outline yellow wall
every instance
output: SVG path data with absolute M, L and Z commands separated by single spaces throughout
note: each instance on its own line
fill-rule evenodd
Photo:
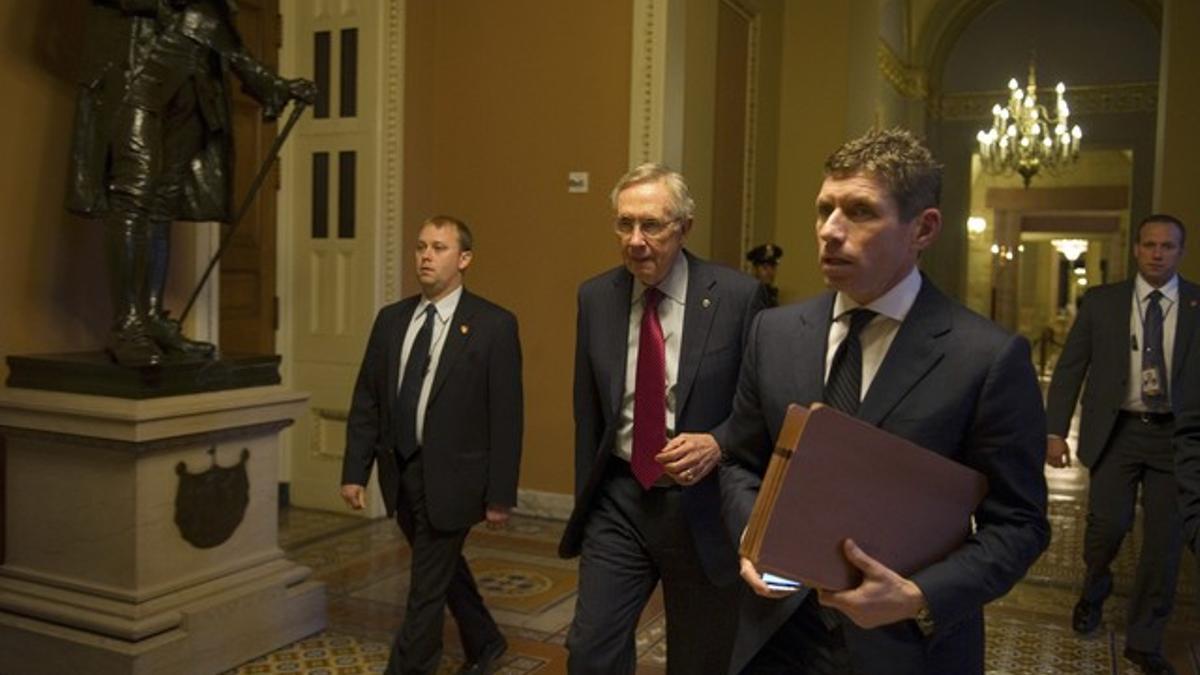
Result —
M 82 33 L 83 4 L 43 0 L 36 2 L 0 2 L 0 85 L 7 101 L 0 109 L 0 193 L 4 200 L 4 244 L 0 248 L 0 350 L 1 355 L 84 350 L 98 347 L 109 320 L 101 232 L 95 224 L 68 216 L 63 209 L 70 135 L 73 117 L 75 56 Z M 7 365 L 0 365 L 0 375 L 7 377 Z
M 822 166 L 825 158 L 843 142 L 846 136 L 848 83 L 846 64 L 850 48 L 863 48 L 850 43 L 850 11 L 848 3 L 785 3 L 783 17 L 783 39 L 780 96 L 776 224 L 775 240 L 786 252 L 776 277 L 784 303 L 812 296 L 824 287 L 817 263 L 818 255 L 814 230 L 814 201 L 822 180 Z M 874 54 L 876 39 L 873 32 L 867 31 L 872 38 L 866 43 Z
M 1200 278 L 1200 253 L 1194 241 L 1200 237 L 1200 192 L 1196 187 L 1196 159 L 1200 154 L 1200 133 L 1196 126 L 1196 111 L 1200 109 L 1200 89 L 1196 85 L 1196 64 L 1200 63 L 1200 3 L 1195 0 L 1166 0 L 1164 10 L 1163 48 L 1160 64 L 1159 133 L 1158 165 L 1155 177 L 1154 211 L 1172 213 L 1187 224 L 1191 235 L 1189 239 L 1191 251 L 1185 254 L 1181 267 L 1182 274 L 1194 281 Z
M 467 287 L 513 310 L 519 317 L 524 357 L 526 428 L 521 487 L 569 494 L 572 490 L 573 426 L 571 404 L 576 289 L 581 281 L 620 262 L 610 223 L 609 189 L 628 165 L 632 14 L 630 3 L 594 0 L 565 3 L 525 0 L 455 2 L 412 0 L 408 3 L 405 185 L 406 225 L 411 231 L 429 212 L 447 212 L 464 218 L 474 229 L 477 255 L 467 278 Z M 567 173 L 574 170 L 590 171 L 591 191 L 586 194 L 567 194 Z M 405 278 L 407 292 L 415 291 L 411 279 Z

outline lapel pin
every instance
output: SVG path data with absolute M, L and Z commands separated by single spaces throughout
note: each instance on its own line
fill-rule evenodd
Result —
M 469 333 L 469 326 L 466 324 L 461 324 L 459 327 L 461 334 L 466 335 Z
M 1198 304 L 1200 304 L 1200 302 L 1194 299 L 1190 301 L 1190 306 L 1193 307 L 1197 307 Z
M 701 304 L 703 308 L 707 308 L 712 304 L 710 299 L 706 297 L 706 298 L 703 299 Z

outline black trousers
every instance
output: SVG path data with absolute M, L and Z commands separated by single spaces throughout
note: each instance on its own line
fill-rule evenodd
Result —
M 809 592 L 800 606 L 772 636 L 742 671 L 742 675 L 849 675 L 855 672 L 851 665 L 850 654 L 846 645 L 842 625 L 824 620 L 815 592 Z
M 397 520 L 412 548 L 410 585 L 404 622 L 393 643 L 386 674 L 393 675 L 425 674 L 436 672 L 441 657 L 444 612 L 447 606 L 455 620 L 467 658 L 472 661 L 489 645 L 503 638 L 498 627 L 483 602 L 472 574 L 461 551 L 469 530 L 441 531 L 432 527 L 428 517 L 422 471 L 422 451 L 402 463 Z
M 682 487 L 644 489 L 629 472 L 628 463 L 614 458 L 599 498 L 586 526 L 579 569 L 579 585 L 575 615 L 567 637 L 569 674 L 619 675 L 636 671 L 635 633 L 638 620 L 658 581 L 663 583 L 668 653 L 667 668 L 668 674 L 721 673 L 728 669 L 737 618 L 737 583 L 724 587 L 714 586 L 704 574 L 681 503 Z
M 1144 540 L 1141 548 L 1129 610 L 1126 645 L 1142 651 L 1158 651 L 1161 647 L 1163 633 L 1173 607 L 1182 545 L 1181 518 L 1178 507 L 1172 444 L 1173 423 L 1169 421 L 1145 422 L 1134 416 L 1121 415 L 1100 462 L 1091 467 L 1084 551 L 1086 573 L 1082 598 L 1095 603 L 1102 602 L 1111 592 L 1113 585 L 1111 566 L 1127 533 L 1132 529 L 1139 486 L 1141 490 Z

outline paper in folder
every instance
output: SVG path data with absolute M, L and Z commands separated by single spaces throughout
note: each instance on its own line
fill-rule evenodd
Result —
M 794 404 L 790 405 L 741 544 L 741 554 L 753 562 L 760 573 L 771 573 L 815 587 L 839 591 L 859 585 L 862 574 L 845 559 L 841 542 L 851 537 L 866 553 L 906 577 L 940 560 L 958 547 L 969 533 L 971 515 L 988 490 L 986 477 L 972 469 L 830 407 L 817 404 L 810 410 Z

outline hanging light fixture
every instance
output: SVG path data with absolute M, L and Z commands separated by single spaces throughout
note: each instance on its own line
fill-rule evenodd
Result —
M 989 130 L 977 132 L 981 164 L 984 170 L 994 174 L 1017 173 L 1022 176 L 1025 187 L 1029 187 L 1032 178 L 1043 169 L 1054 169 L 1070 165 L 1077 160 L 1082 131 L 1078 125 L 1068 128 L 1069 108 L 1064 98 L 1065 86 L 1060 81 L 1055 88 L 1057 97 L 1055 117 L 1051 119 L 1044 106 L 1038 103 L 1034 61 L 1031 57 L 1027 86 L 1023 92 L 1014 77 L 1008 84 L 1010 95 L 1006 106 L 993 105 L 993 124 Z
M 1079 260 L 1080 256 L 1088 251 L 1089 245 L 1088 240 L 1082 239 L 1053 239 L 1051 242 L 1052 246 L 1070 262 L 1074 263 Z

